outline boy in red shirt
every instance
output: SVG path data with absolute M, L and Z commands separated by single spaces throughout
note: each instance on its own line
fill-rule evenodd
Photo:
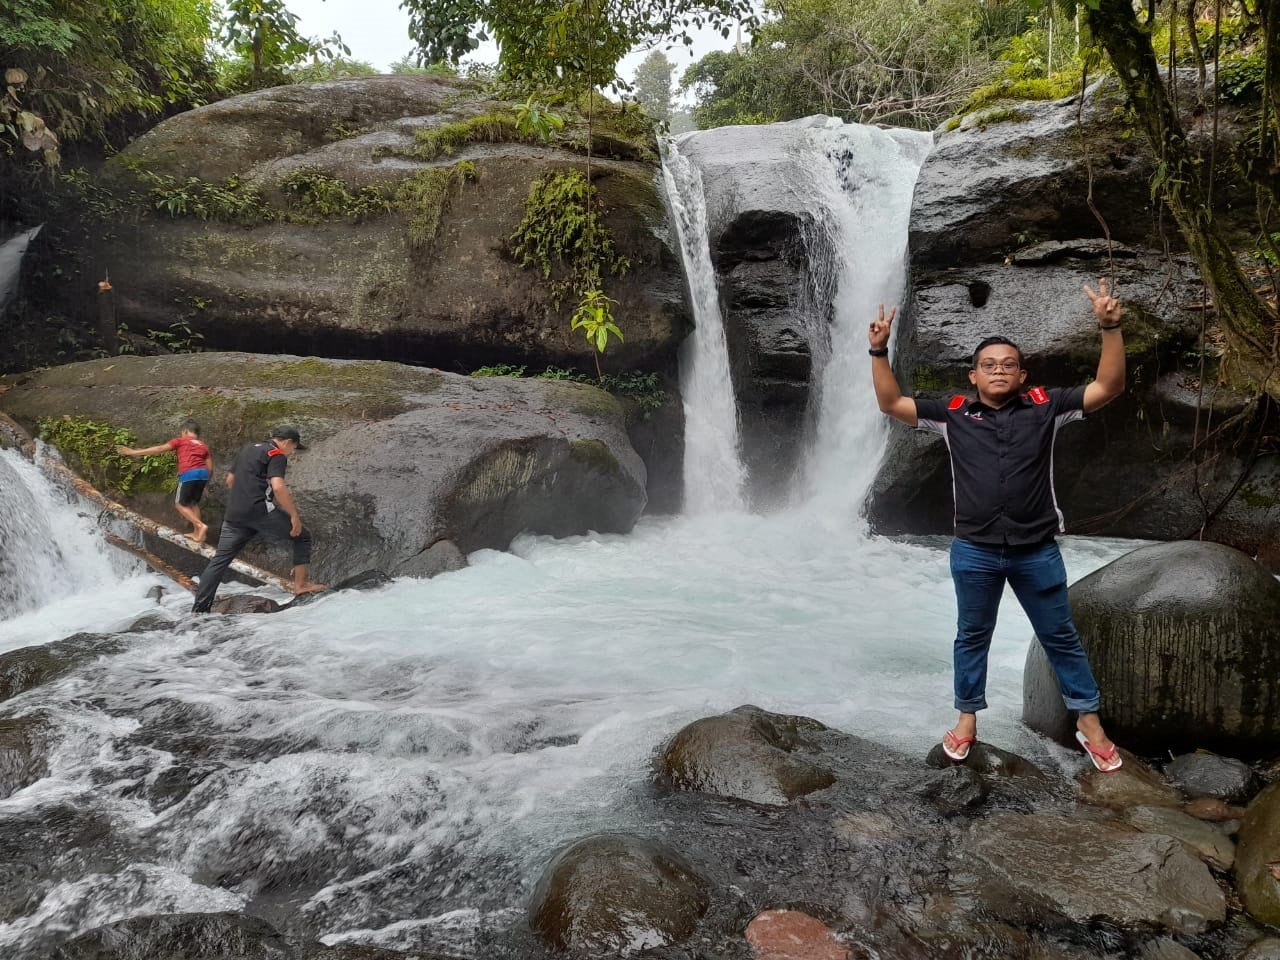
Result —
M 121 446 L 116 446 L 116 452 L 121 455 L 133 457 L 164 454 L 172 450 L 177 452 L 178 488 L 175 500 L 175 506 L 178 512 L 193 524 L 193 531 L 189 536 L 195 543 L 203 543 L 209 529 L 202 521 L 199 503 L 211 474 L 212 462 L 209 448 L 199 437 L 199 426 L 194 420 L 188 419 L 183 423 L 180 435 L 161 445 L 137 449 Z

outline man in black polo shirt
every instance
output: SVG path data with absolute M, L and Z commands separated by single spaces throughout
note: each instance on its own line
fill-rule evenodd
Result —
M 292 539 L 294 594 L 322 591 L 325 585 L 310 582 L 308 578 L 312 547 L 311 535 L 303 526 L 298 508 L 284 478 L 289 454 L 305 448 L 296 427 L 282 426 L 274 430 L 269 441 L 251 444 L 242 448 L 226 478 L 229 495 L 216 553 L 201 576 L 193 607 L 195 613 L 210 612 L 219 584 L 235 557 L 259 533 L 275 539 Z
M 949 402 L 904 397 L 889 363 L 887 346 L 896 308 L 871 323 L 869 337 L 874 386 L 881 411 L 910 426 L 942 434 L 951 454 L 955 506 L 955 537 L 951 551 L 951 569 L 957 597 L 958 627 L 954 650 L 956 725 L 943 736 L 943 749 L 951 759 L 963 762 L 976 738 L 976 712 L 987 707 L 985 696 L 988 651 L 1005 582 L 1011 585 L 1054 669 L 1067 707 L 1077 713 L 1077 738 L 1097 769 L 1107 772 L 1120 768 L 1121 758 L 1099 721 L 1100 693 L 1071 617 L 1065 570 L 1054 536 L 1066 529 L 1053 487 L 1053 448 L 1058 428 L 1104 406 L 1124 390 L 1125 362 L 1118 301 L 1109 295 L 1105 278 L 1096 292 L 1084 286 L 1101 332 L 1101 354 L 1095 379 L 1086 386 L 1061 389 L 1025 388 L 1027 373 L 1019 347 L 1003 337 L 990 337 L 977 345 L 968 379 L 977 389 L 977 399 L 957 395 Z

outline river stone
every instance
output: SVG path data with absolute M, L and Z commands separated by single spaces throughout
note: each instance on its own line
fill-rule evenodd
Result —
M 42 685 L 100 656 L 116 653 L 124 647 L 119 638 L 103 634 L 81 633 L 49 644 L 23 647 L 0 654 L 0 701 L 4 701 L 25 691 Z
M 1280 927 L 1280 782 L 1266 788 L 1250 804 L 1238 834 L 1236 873 L 1237 890 L 1248 913 L 1260 922 Z
M 1016 901 L 1042 904 L 1045 909 L 1080 923 L 1104 922 L 1126 927 L 1155 927 L 1193 935 L 1224 922 L 1226 900 L 1206 867 L 1172 837 L 1138 833 L 1102 822 L 1093 822 L 1066 816 L 1004 814 L 978 822 L 970 829 L 962 849 L 976 862 L 979 885 L 1009 888 Z
M 448 540 L 441 540 L 416 555 L 401 562 L 394 570 L 394 575 L 399 576 L 428 579 L 442 573 L 463 569 L 467 566 L 467 560 L 456 544 Z
M 1248 765 L 1238 760 L 1205 753 L 1193 753 L 1175 757 L 1165 768 L 1164 773 L 1174 785 L 1192 798 L 1214 798 L 1230 803 L 1238 803 L 1246 801 L 1256 792 L 1260 785 L 1256 774 Z
M 1081 796 L 1086 802 L 1119 810 L 1142 805 L 1180 808 L 1184 802 L 1180 793 L 1166 782 L 1163 776 L 1127 751 L 1121 749 L 1124 765 L 1117 770 L 1106 773 L 1099 771 L 1090 764 L 1080 778 Z
M 586 953 L 630 954 L 643 949 L 679 942 L 692 935 L 709 904 L 707 884 L 679 854 L 657 841 L 623 834 L 600 834 L 576 842 L 558 854 L 541 875 L 531 901 L 530 924 L 542 939 L 557 948 Z
M 1221 823 L 1241 820 L 1246 812 L 1244 808 L 1230 805 L 1220 800 L 1209 798 L 1200 798 L 1188 802 L 1183 808 L 1183 812 L 1198 819 L 1213 822 Z
M 445 538 L 465 554 L 483 548 L 504 549 L 522 532 L 561 536 L 629 532 L 645 507 L 646 471 L 627 438 L 624 407 L 612 395 L 586 384 L 528 378 L 465 376 L 386 362 L 204 353 L 153 357 L 126 356 L 67 365 L 35 373 L 0 397 L 0 405 L 26 423 L 64 414 L 105 420 L 144 436 L 171 436 L 174 416 L 193 415 L 201 424 L 216 464 L 229 464 L 245 443 L 262 440 L 279 421 L 297 423 L 309 449 L 290 458 L 287 480 L 316 543 L 311 578 L 329 584 L 372 568 L 390 574 Z M 242 553 L 244 559 L 286 576 L 292 561 L 287 545 L 258 538 Z M 122 496 L 127 505 L 164 524 L 173 522 L 171 495 Z M 225 505 L 226 487 L 211 483 L 203 505 L 211 523 L 218 523 Z
M 982 805 L 988 797 L 989 789 L 977 771 L 962 764 L 957 764 L 928 783 L 922 794 L 943 814 L 949 816 L 972 810 Z
M 0 801 L 42 778 L 48 774 L 47 755 L 49 732 L 49 723 L 47 718 L 39 714 L 28 714 L 15 718 L 0 719 Z
M 806 717 L 775 714 L 747 704 L 725 714 L 700 719 L 679 730 L 666 747 L 658 763 L 659 773 L 677 789 L 704 792 L 762 804 L 779 805 L 833 785 L 836 775 L 804 756 L 817 750 L 809 735 L 829 729 L 825 725 Z
M 1144 944 L 1138 960 L 1200 960 L 1199 956 L 1188 948 L 1170 938 L 1164 938 Z
M 848 960 L 850 953 L 849 948 L 840 942 L 830 928 L 820 920 L 798 910 L 773 909 L 760 912 L 747 926 L 745 936 L 752 949 L 755 960 Z
M 1161 834 L 1173 837 L 1183 842 L 1189 850 L 1211 867 L 1222 872 L 1230 871 L 1235 859 L 1235 845 L 1222 828 L 1206 823 L 1185 813 L 1165 807 L 1139 806 L 1125 812 L 1124 817 L 1127 822 L 1144 833 Z
M 1280 583 L 1246 554 L 1216 543 L 1180 541 L 1139 548 L 1073 584 L 1070 589 L 1071 610 L 1103 695 L 1103 715 L 1108 734 L 1131 750 L 1152 755 L 1201 747 L 1249 759 L 1273 754 L 1280 731 Z M 1049 663 L 1038 643 L 1032 644 L 1027 657 L 1023 685 L 1023 720 L 1033 729 L 1072 745 L 1071 725 Z
M 250 594 L 235 594 L 218 599 L 214 602 L 211 609 L 213 613 L 225 615 L 278 612 L 282 607 L 278 602 L 269 598 Z

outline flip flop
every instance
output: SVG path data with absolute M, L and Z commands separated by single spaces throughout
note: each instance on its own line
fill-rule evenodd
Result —
M 947 731 L 941 742 L 943 752 L 947 757 L 956 762 L 962 762 L 966 760 L 971 749 L 970 745 L 977 742 L 976 737 L 957 737 L 953 731 Z M 947 738 L 948 734 L 958 749 L 964 747 L 963 753 L 953 751 L 947 747 Z
M 1101 751 L 1090 744 L 1086 736 L 1081 731 L 1076 730 L 1076 738 L 1097 770 L 1104 773 L 1112 773 L 1121 768 L 1123 761 L 1118 752 L 1118 748 L 1114 744 L 1109 751 Z M 1114 760 L 1114 766 L 1109 765 Z

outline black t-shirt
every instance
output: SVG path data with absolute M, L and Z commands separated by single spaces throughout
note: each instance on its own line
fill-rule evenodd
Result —
M 234 478 L 228 498 L 225 520 L 233 525 L 250 520 L 260 520 L 275 508 L 270 483 L 271 478 L 285 476 L 287 465 L 287 456 L 271 440 L 245 446 L 239 453 L 230 471 Z
M 955 502 L 955 536 L 981 544 L 1029 545 L 1044 542 L 1065 530 L 1064 518 L 1059 508 L 1053 484 L 1053 447 L 1060 426 L 1083 418 L 1084 387 L 1048 390 L 1036 386 L 996 410 L 961 395 L 949 401 L 916 399 L 918 429 L 941 433 L 950 451 Z

